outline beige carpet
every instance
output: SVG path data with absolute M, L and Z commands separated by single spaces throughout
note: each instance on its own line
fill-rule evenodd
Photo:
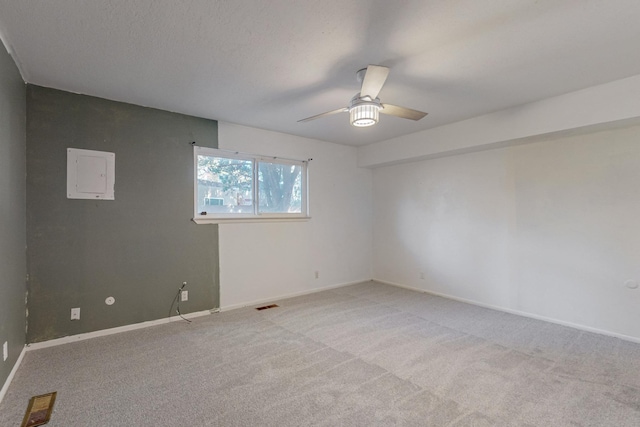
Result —
M 0 408 L 0 426 L 19 426 L 30 396 L 57 390 L 58 394 L 50 426 L 474 426 L 640 426 L 640 345 L 372 282 L 366 283 L 276 302 L 280 307 L 262 311 L 246 308 L 194 319 L 193 324 L 175 323 L 28 352 Z

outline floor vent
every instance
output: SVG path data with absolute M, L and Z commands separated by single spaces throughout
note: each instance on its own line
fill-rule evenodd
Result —
M 57 392 L 53 392 L 47 394 L 35 396 L 30 399 L 28 407 L 22 422 L 21 427 L 32 427 L 41 426 L 48 423 L 50 419 L 56 398 Z
M 279 307 L 277 304 L 273 304 L 269 305 L 260 307 L 257 307 L 256 310 L 258 310 L 258 311 L 272 308 Z

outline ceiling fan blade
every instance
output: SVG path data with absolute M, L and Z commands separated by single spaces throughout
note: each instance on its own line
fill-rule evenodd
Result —
M 384 107 L 378 111 L 384 114 L 391 115 L 407 119 L 414 120 L 419 120 L 426 116 L 428 113 L 423 112 L 403 107 L 385 103 L 380 105 Z
M 388 76 L 390 70 L 386 67 L 374 65 L 369 65 L 363 79 L 360 94 L 361 97 L 370 96 L 372 100 L 376 99 Z
M 323 117 L 339 113 L 348 111 L 348 108 L 342 108 L 323 113 L 309 117 L 304 119 L 298 120 L 298 122 L 305 122 L 317 119 Z

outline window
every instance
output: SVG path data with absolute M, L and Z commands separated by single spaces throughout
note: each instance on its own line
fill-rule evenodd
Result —
M 307 199 L 307 161 L 301 161 L 227 152 L 229 151 L 194 146 L 195 186 L 195 210 L 194 221 L 198 223 L 221 222 L 228 220 L 275 220 L 308 218 Z

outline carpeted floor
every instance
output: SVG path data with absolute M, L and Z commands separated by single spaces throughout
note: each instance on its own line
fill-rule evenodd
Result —
M 247 308 L 196 318 L 192 324 L 174 323 L 28 352 L 0 408 L 0 426 L 19 426 L 30 396 L 57 390 L 58 395 L 50 426 L 393 426 L 640 426 L 640 345 L 373 282 L 368 282 L 277 302 L 281 307 L 262 311 Z

